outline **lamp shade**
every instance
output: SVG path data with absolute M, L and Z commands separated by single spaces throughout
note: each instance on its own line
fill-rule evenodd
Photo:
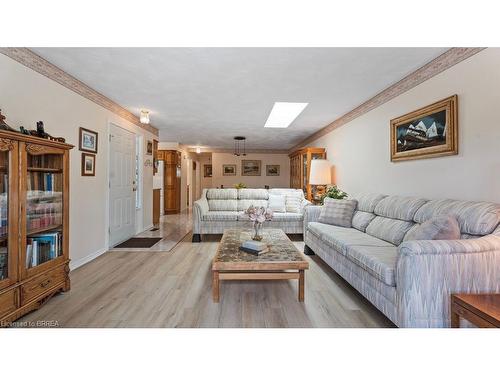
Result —
M 330 164 L 328 160 L 324 159 L 316 159 L 311 161 L 311 166 L 309 182 L 312 185 L 326 185 L 331 184 L 331 173 Z

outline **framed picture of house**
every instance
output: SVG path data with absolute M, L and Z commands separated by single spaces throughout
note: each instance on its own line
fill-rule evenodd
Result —
M 79 129 L 79 150 L 86 152 L 97 153 L 98 143 L 98 133 L 88 129 L 81 127 Z
M 391 161 L 399 161 L 453 155 L 458 154 L 458 130 L 457 107 L 457 94 L 390 121 L 391 141 Z
M 242 168 L 241 175 L 244 176 L 261 176 L 261 161 L 259 160 L 242 160 Z
M 204 177 L 212 177 L 212 165 L 210 164 L 205 164 L 204 167 Z
M 223 176 L 236 176 L 236 165 L 234 164 L 224 164 L 222 168 L 223 170 Z
M 82 153 L 81 158 L 82 156 L 81 165 L 81 175 L 84 176 L 95 176 L 95 166 L 96 154 Z
M 266 165 L 266 176 L 280 176 L 280 165 Z

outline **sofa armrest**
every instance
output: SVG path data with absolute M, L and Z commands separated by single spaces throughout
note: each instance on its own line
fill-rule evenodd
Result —
M 450 327 L 450 298 L 452 293 L 473 293 L 500 292 L 500 237 L 493 234 L 476 239 L 451 240 L 417 241 L 405 241 L 398 247 L 398 258 L 396 266 L 396 283 L 397 325 L 401 327 Z
M 307 228 L 309 222 L 317 222 L 321 212 L 321 206 L 320 206 L 309 205 L 305 207 L 304 213 L 303 226 L 304 224 L 303 232 L 305 236 Z
M 193 203 L 193 234 L 201 234 L 201 222 L 204 214 L 206 214 L 209 210 L 208 200 L 206 199 L 206 195 L 202 193 L 202 198 L 194 202 Z
M 303 213 L 305 209 L 305 208 L 313 204 L 308 200 L 307 199 L 303 199 L 301 205 L 301 209 Z

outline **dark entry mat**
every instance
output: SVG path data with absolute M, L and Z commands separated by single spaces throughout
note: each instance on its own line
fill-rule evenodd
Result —
M 114 248 L 149 248 L 151 247 L 162 239 L 162 237 L 134 237 L 136 238 L 131 238 L 115 246 Z

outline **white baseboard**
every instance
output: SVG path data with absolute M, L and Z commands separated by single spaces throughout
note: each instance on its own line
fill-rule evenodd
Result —
M 103 254 L 108 250 L 106 247 L 95 252 L 90 254 L 83 258 L 75 260 L 71 260 L 70 263 L 70 270 L 72 270 L 76 269 L 93 260 Z

